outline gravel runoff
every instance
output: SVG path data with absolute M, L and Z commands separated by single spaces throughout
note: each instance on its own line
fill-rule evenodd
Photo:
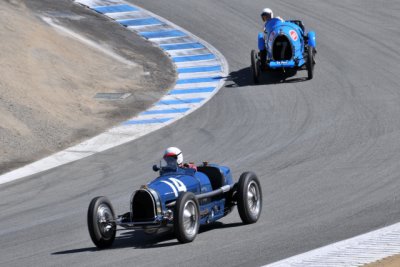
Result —
M 55 4 L 50 0 L 7 0 L 0 3 L 0 52 L 0 74 L 2 78 L 0 82 L 0 173 L 4 173 L 80 142 L 109 128 L 145 109 L 160 98 L 175 82 L 176 73 L 171 62 L 163 52 L 138 36 L 118 25 L 70 1 L 59 1 Z M 43 17 L 50 18 L 52 22 L 69 30 L 89 42 L 96 43 L 97 47 L 93 47 L 73 36 L 63 33 L 43 21 Z M 131 94 L 127 98 L 115 101 L 109 101 L 93 98 L 97 93 L 124 93 Z M 108 54 L 115 54 L 133 63 L 129 64 L 117 60 Z M 105 31 L 98 31 L 99 27 Z

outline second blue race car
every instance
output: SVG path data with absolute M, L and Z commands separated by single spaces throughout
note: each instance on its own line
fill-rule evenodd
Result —
M 288 69 L 299 70 L 307 69 L 308 73 L 308 79 L 312 79 L 314 71 L 316 48 L 316 35 L 314 31 L 310 31 L 305 35 L 305 30 L 302 22 L 298 20 L 292 20 L 284 21 L 278 18 L 273 18 L 268 21 L 265 26 L 265 33 L 259 33 L 258 38 L 258 47 L 260 52 L 258 53 L 254 50 L 251 51 L 251 66 L 253 79 L 255 83 L 259 83 L 259 76 L 261 72 L 268 70 L 280 69 L 284 71 Z M 260 55 L 264 52 L 264 56 Z

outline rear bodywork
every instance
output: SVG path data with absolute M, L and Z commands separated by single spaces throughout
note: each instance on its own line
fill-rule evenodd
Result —
M 283 21 L 277 18 L 269 20 L 265 27 L 265 33 L 260 33 L 258 37 L 258 47 L 260 51 L 266 49 L 267 53 L 266 64 L 270 69 L 291 68 L 300 69 L 304 67 L 307 62 L 307 50 L 312 49 L 315 51 L 316 44 L 315 33 L 311 31 L 305 36 L 304 27 L 301 21 L 294 20 L 292 21 Z

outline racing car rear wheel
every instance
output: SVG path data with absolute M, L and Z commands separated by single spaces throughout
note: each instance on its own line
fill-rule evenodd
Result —
M 199 221 L 200 217 L 199 206 L 198 201 L 195 196 L 192 192 L 183 192 L 178 198 L 175 206 L 174 219 L 174 228 L 175 234 L 177 238 L 181 243 L 185 243 L 192 242 L 195 238 L 199 230 L 200 223 Z
M 262 208 L 262 193 L 260 183 L 257 177 L 254 173 L 250 172 L 244 172 L 240 177 L 238 184 L 237 199 L 238 211 L 243 223 L 248 224 L 257 222 L 260 216 Z
M 308 78 L 310 81 L 313 77 L 313 74 L 315 62 L 314 59 L 314 51 L 310 46 L 307 50 L 307 63 L 306 63 L 308 74 Z
M 97 247 L 101 249 L 106 248 L 111 246 L 115 238 L 116 234 L 116 227 L 114 211 L 112 206 L 109 200 L 105 197 L 96 197 L 90 202 L 88 210 L 87 219 L 89 233 L 91 238 L 93 242 Z
M 251 65 L 253 80 L 255 84 L 256 82 L 256 85 L 259 81 L 258 76 L 259 78 L 259 69 L 258 65 L 257 54 L 255 50 L 252 50 L 251 53 Z

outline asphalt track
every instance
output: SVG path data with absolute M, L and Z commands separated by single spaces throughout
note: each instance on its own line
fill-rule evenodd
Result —
M 281 83 L 271 76 L 265 76 L 261 85 L 254 86 L 250 80 L 249 60 L 250 49 L 255 48 L 257 31 L 261 28 L 259 14 L 266 1 L 188 1 L 180 0 L 160 1 L 141 0 L 134 3 L 170 20 L 211 43 L 227 58 L 231 72 L 226 86 L 203 107 L 180 121 L 128 144 L 59 168 L 5 185 L 0 186 L 0 265 L 5 266 L 73 266 L 112 265 L 155 266 L 177 265 L 188 266 L 253 266 L 262 265 L 388 225 L 400 221 L 400 123 L 399 62 L 400 30 L 397 25 L 400 18 L 400 3 L 396 1 L 349 0 L 345 1 L 272 1 L 269 6 L 283 18 L 302 18 L 307 28 L 317 31 L 318 52 L 315 76 L 312 81 L 302 81 L 306 74 L 301 72 Z M 203 229 L 193 243 L 181 245 L 171 236 L 156 237 L 144 235 L 138 232 L 123 232 L 117 238 L 113 250 L 97 251 L 90 240 L 86 226 L 86 212 L 89 201 L 96 195 L 108 195 L 119 214 L 128 209 L 129 196 L 134 189 L 154 177 L 151 167 L 159 158 L 164 148 L 171 145 L 179 146 L 184 152 L 185 159 L 199 163 L 204 160 L 218 162 L 231 167 L 236 178 L 246 169 L 257 173 L 262 182 L 264 197 L 263 213 L 258 224 L 243 226 L 236 211 L 214 226 Z

